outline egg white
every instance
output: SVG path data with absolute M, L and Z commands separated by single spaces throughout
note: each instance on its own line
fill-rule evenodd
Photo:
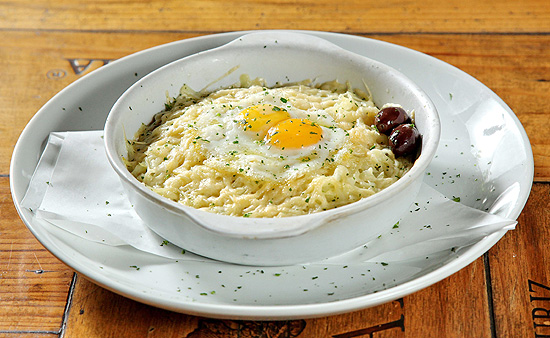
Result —
M 348 133 L 337 126 L 333 119 L 323 110 L 311 110 L 306 111 L 293 106 L 290 100 L 284 99 L 277 95 L 267 95 L 263 91 L 239 99 L 230 105 L 212 105 L 208 110 L 203 112 L 195 122 L 195 127 L 201 131 L 201 138 L 208 141 L 200 143 L 207 151 L 207 158 L 203 164 L 208 166 L 235 174 L 244 174 L 256 179 L 269 180 L 284 180 L 292 177 L 301 176 L 320 168 L 330 162 L 337 161 Z M 286 109 L 292 118 L 305 118 L 319 125 L 322 130 L 322 138 L 318 143 L 299 149 L 283 149 L 267 144 L 254 133 L 245 131 L 239 114 L 244 109 L 258 104 L 271 104 Z

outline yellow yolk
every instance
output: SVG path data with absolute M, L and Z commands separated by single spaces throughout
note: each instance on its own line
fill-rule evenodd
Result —
M 270 128 L 282 121 L 290 118 L 290 116 L 286 110 L 276 106 L 268 104 L 261 104 L 255 106 L 249 107 L 245 109 L 240 113 L 240 117 L 243 119 L 242 122 L 246 131 L 250 131 L 256 133 L 260 138 L 264 138 Z
M 322 129 L 318 125 L 307 119 L 290 118 L 282 121 L 270 128 L 266 137 L 267 143 L 282 149 L 299 149 L 313 145 L 319 142 L 322 137 Z

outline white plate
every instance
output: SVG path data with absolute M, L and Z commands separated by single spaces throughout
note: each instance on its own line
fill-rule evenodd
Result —
M 50 131 L 87 130 L 102 129 L 108 112 L 120 94 L 139 78 L 162 65 L 185 56 L 229 42 L 245 32 L 233 32 L 178 41 L 139 52 L 109 64 L 76 81 L 51 99 L 33 118 L 22 133 L 13 153 L 10 171 L 11 190 L 16 208 L 28 228 L 49 251 L 72 268 L 96 283 L 115 292 L 144 303 L 179 312 L 211 317 L 241 319 L 287 319 L 325 316 L 370 307 L 402 297 L 439 281 L 471 263 L 495 244 L 506 232 L 500 231 L 466 247 L 432 256 L 425 260 L 403 264 L 325 264 L 321 262 L 315 264 L 267 268 L 246 267 L 208 260 L 190 261 L 172 261 L 143 253 L 128 247 L 112 247 L 86 241 L 33 218 L 30 212 L 21 208 L 20 203 Z M 383 62 L 401 71 L 419 85 L 431 98 L 439 111 L 442 122 L 442 142 L 424 181 L 450 198 L 460 197 L 461 203 L 510 218 L 517 218 L 525 204 L 531 188 L 534 169 L 532 152 L 525 132 L 514 114 L 497 95 L 469 75 L 443 62 L 421 53 L 396 45 L 355 36 L 322 32 L 309 32 L 349 50 Z

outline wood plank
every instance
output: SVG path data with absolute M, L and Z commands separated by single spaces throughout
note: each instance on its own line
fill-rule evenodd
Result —
M 13 332 L 0 332 L 0 338 L 58 338 L 59 336 L 60 335 L 56 332 L 51 332 L 53 333 L 47 332 L 26 332 L 17 331 Z
M 181 337 L 190 333 L 197 324 L 198 318 L 175 313 L 150 307 L 117 295 L 98 286 L 78 276 L 67 322 L 66 337 L 105 337 L 109 336 L 116 337 Z
M 544 99 L 548 89 L 548 81 L 538 75 L 548 73 L 548 36 L 471 36 L 453 35 L 453 44 L 446 43 L 448 36 L 426 35 L 384 35 L 373 37 L 400 44 L 428 53 L 457 66 L 484 82 L 510 104 L 525 126 L 534 145 L 538 181 L 548 179 L 550 170 L 547 135 L 548 101 Z M 188 36 L 180 34 L 150 34 L 42 33 L 10 32 L 10 42 L 0 49 L 0 75 L 12 78 L 22 75 L 13 85 L 0 84 L 0 88 L 21 99 L 16 106 L 1 95 L 2 132 L 0 138 L 6 137 L 2 151 L 2 172 L 7 173 L 7 157 L 18 133 L 9 134 L 14 127 L 22 129 L 25 123 L 50 96 L 81 76 L 71 71 L 66 57 L 98 59 L 116 58 L 144 48 Z M 488 336 L 489 326 L 484 286 L 483 263 L 479 260 L 440 283 L 405 298 L 402 305 L 398 302 L 349 314 L 305 321 L 301 337 L 315 337 L 323 333 L 334 335 L 349 333 L 397 320 L 403 314 L 407 330 L 401 331 L 399 327 L 380 333 L 376 337 L 433 336 L 433 332 L 445 332 L 445 336 L 462 336 L 466 331 L 477 337 Z M 0 261 L 4 263 L 0 280 L 0 290 L 10 290 L 9 294 L 0 293 L 0 300 L 5 304 L 0 311 L 0 331 L 7 330 L 14 335 L 27 331 L 55 331 L 59 328 L 71 271 L 46 252 L 32 237 L 19 220 L 9 198 L 8 179 L 3 176 L 1 195 L 2 235 L 0 239 Z M 491 250 L 491 266 L 494 278 L 495 310 L 500 336 L 522 336 L 530 326 L 523 324 L 535 315 L 544 316 L 545 312 L 535 308 L 548 309 L 546 303 L 529 302 L 529 281 L 548 286 L 548 271 L 537 267 L 548 266 L 548 258 L 539 253 L 532 255 L 528 274 L 519 270 L 517 259 L 509 258 L 504 265 L 502 256 L 531 250 L 526 243 L 534 242 L 540 252 L 548 241 L 548 216 L 537 209 L 549 211 L 546 200 L 549 192 L 546 184 L 537 184 L 528 206 L 530 211 L 520 217 L 520 226 L 512 235 L 519 231 L 524 221 L 538 225 L 527 237 L 508 240 L 513 242 L 496 254 Z M 146 325 L 139 326 L 134 333 L 138 336 L 147 334 L 187 336 L 196 329 L 202 330 L 212 324 L 210 320 L 186 316 L 152 308 L 117 296 L 80 279 L 70 315 L 70 332 L 106 333 L 100 326 L 104 324 L 113 329 L 110 317 L 134 324 L 145 318 Z M 67 77 L 60 79 L 47 79 L 45 71 L 56 68 L 67 71 Z M 510 275 L 528 277 L 503 294 L 499 293 L 510 284 Z M 38 265 L 58 273 L 57 277 L 51 277 L 53 273 L 35 274 Z M 29 105 L 25 106 L 26 95 L 40 95 Z M 105 308 L 120 309 L 120 315 L 104 312 Z M 544 287 L 531 284 L 533 289 L 543 295 Z M 81 315 L 75 304 L 86 305 L 85 312 Z M 519 319 L 508 315 L 523 310 Z M 474 285 L 470 288 L 457 289 L 455 285 Z M 291 323 L 290 328 L 300 328 L 301 323 Z M 95 62 L 85 73 L 101 65 Z M 545 326 L 544 318 L 537 318 L 537 323 Z M 243 330 L 242 323 L 237 323 L 237 330 Z M 16 69 L 28 69 L 20 75 Z M 516 294 L 517 290 L 523 290 L 521 297 Z M 135 330 L 126 328 L 114 330 Z
M 491 338 L 491 322 L 485 278 L 483 258 L 479 258 L 468 266 L 433 286 L 404 298 L 406 327 L 406 337 L 410 338 L 423 337 L 468 337 Z
M 522 214 L 518 219 L 519 223 L 516 230 L 510 232 L 489 251 L 489 258 L 492 284 L 496 331 L 498 337 L 550 337 L 550 254 L 548 243 L 550 243 L 550 184 L 535 184 L 526 206 Z
M 0 174 L 8 174 L 11 154 L 19 135 L 33 115 L 53 96 L 71 83 L 103 65 L 103 60 L 113 60 L 153 46 L 185 38 L 196 36 L 196 34 L 123 34 L 118 35 L 106 34 L 76 34 L 3 32 L 4 39 L 0 48 L 0 78 L 11 80 L 0 82 L 0 150 Z M 70 61 L 81 66 L 75 70 Z
M 7 174 L 12 149 L 21 131 L 32 116 L 50 98 L 70 83 L 103 64 L 103 60 L 115 59 L 149 47 L 176 40 L 191 37 L 197 34 L 161 33 L 119 33 L 115 34 L 95 33 L 71 33 L 43 32 L 39 34 L 24 32 L 5 32 L 6 41 L 0 51 L 0 77 L 14 80 L 0 82 L 0 92 L 6 94 L 0 96 L 0 174 Z M 375 35 L 370 37 L 406 46 L 436 57 L 457 67 L 477 78 L 500 96 L 514 111 L 524 126 L 531 141 L 535 159 L 536 181 L 550 181 L 550 140 L 547 136 L 550 132 L 550 124 L 546 122 L 550 110 L 550 101 L 546 98 L 550 88 L 550 78 L 548 74 L 550 67 L 550 35 L 524 35 L 520 36 L 498 35 L 400 35 L 394 35 Z M 90 67 L 77 75 L 68 59 L 79 59 L 83 66 L 90 61 Z M 52 74 L 63 74 L 61 78 Z
M 20 221 L 10 199 L 7 174 L 12 147 L 25 124 L 50 97 L 81 76 L 101 66 L 103 60 L 114 59 L 161 43 L 208 33 L 233 30 L 283 28 L 324 30 L 361 34 L 410 47 L 450 63 L 479 79 L 507 102 L 525 127 L 533 146 L 536 182 L 550 182 L 549 100 L 550 84 L 550 7 L 547 0 L 483 2 L 468 0 L 453 2 L 430 0 L 419 3 L 403 0 L 380 2 L 353 0 L 342 2 L 327 0 L 300 2 L 289 0 L 258 1 L 213 0 L 163 1 L 130 2 L 119 0 L 78 1 L 25 0 L 0 3 L 0 30 L 4 31 L 0 51 L 0 78 L 10 80 L 0 82 L 0 176 L 0 254 L 0 338 L 33 338 L 58 336 L 73 272 L 42 248 Z M 173 313 L 144 305 L 113 294 L 82 278 L 78 279 L 64 337 L 187 337 L 220 336 L 323 337 L 490 337 L 493 328 L 497 337 L 550 337 L 550 256 L 547 251 L 550 235 L 550 185 L 536 183 L 516 231 L 511 231 L 488 253 L 493 301 L 488 300 L 483 259 L 478 260 L 445 280 L 401 300 L 370 309 L 324 318 L 279 322 L 221 321 Z M 92 61 L 83 73 L 76 73 L 67 60 Z M 491 327 L 490 304 L 494 307 L 494 328 Z M 384 330 L 373 333 L 379 325 L 391 324 Z
M 418 3 L 407 0 L 391 0 L 382 2 L 355 0 L 342 2 L 327 0 L 308 1 L 303 3 L 295 0 L 276 0 L 270 1 L 250 0 L 246 1 L 230 0 L 188 0 L 183 3 L 176 0 L 154 0 L 143 2 L 101 0 L 92 2 L 64 0 L 3 2 L 0 7 L 1 18 L 0 28 L 5 29 L 77 30 L 88 31 L 107 30 L 119 32 L 123 30 L 140 30 L 213 32 L 255 29 L 300 29 L 371 33 L 386 32 L 550 32 L 550 8 L 546 0 L 521 1 L 507 0 L 495 2 L 486 2 L 473 0 L 455 1 L 428 0 Z
M 42 247 L 20 220 L 10 197 L 8 177 L 0 177 L 0 218 L 2 222 L 2 228 L 0 232 L 0 304 L 0 331 L 7 335 L 11 332 L 15 335 L 24 332 L 32 331 L 45 332 L 56 332 L 61 329 L 62 321 L 69 288 L 73 274 L 71 270 Z
M 347 314 L 308 320 L 274 321 L 260 322 L 210 319 L 165 311 L 130 300 L 103 289 L 83 278 L 79 277 L 76 284 L 74 296 L 68 318 L 65 337 L 87 337 L 91 338 L 108 336 L 129 337 L 237 337 L 299 337 L 303 338 L 316 337 L 358 336 L 362 332 L 377 332 L 377 338 L 404 337 L 402 313 L 402 302 L 396 301 L 373 308 Z M 132 325 L 121 325 L 121 323 L 132 323 Z M 378 325 L 388 324 L 381 329 Z
M 376 338 L 433 337 L 439 334 L 448 337 L 468 336 L 475 337 L 490 337 L 490 319 L 488 309 L 483 262 L 481 258 L 469 266 L 437 284 L 400 300 L 367 309 L 344 314 L 314 319 L 270 322 L 219 320 L 174 313 L 149 306 L 130 300 L 106 290 L 81 277 L 77 281 L 67 322 L 66 337 L 103 337 L 109 335 L 124 337 L 191 337 L 222 336 L 226 337 L 255 336 L 315 338 L 316 337 L 358 337 L 376 333 Z M 470 285 L 470 288 L 457 288 L 457 285 Z M 130 325 L 121 325 L 121 323 L 133 323 Z

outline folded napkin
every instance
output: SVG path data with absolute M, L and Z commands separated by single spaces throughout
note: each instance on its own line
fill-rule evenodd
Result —
M 145 252 L 172 259 L 182 259 L 182 249 L 173 245 L 150 230 L 134 211 L 123 190 L 118 177 L 108 162 L 104 148 L 102 131 L 87 131 L 83 132 L 51 132 L 48 142 L 35 171 L 21 205 L 31 210 L 36 217 L 85 239 L 113 246 L 128 245 Z M 448 199 L 424 183 L 416 201 L 391 231 L 368 243 L 363 247 L 340 256 L 331 258 L 326 263 L 381 261 L 386 262 L 412 261 L 448 250 L 454 250 L 475 243 L 485 236 L 498 231 L 515 229 L 516 221 L 477 210 Z M 186 252 L 185 260 L 208 260 Z
M 129 245 L 143 251 L 170 258 L 180 258 L 182 249 L 169 244 L 162 238 L 149 229 L 134 211 L 124 192 L 118 177 L 108 162 L 103 143 L 103 131 L 88 131 L 84 132 L 51 132 L 48 142 L 30 182 L 26 193 L 21 203 L 23 207 L 28 208 L 39 218 L 43 219 L 69 232 L 89 240 L 113 246 Z

